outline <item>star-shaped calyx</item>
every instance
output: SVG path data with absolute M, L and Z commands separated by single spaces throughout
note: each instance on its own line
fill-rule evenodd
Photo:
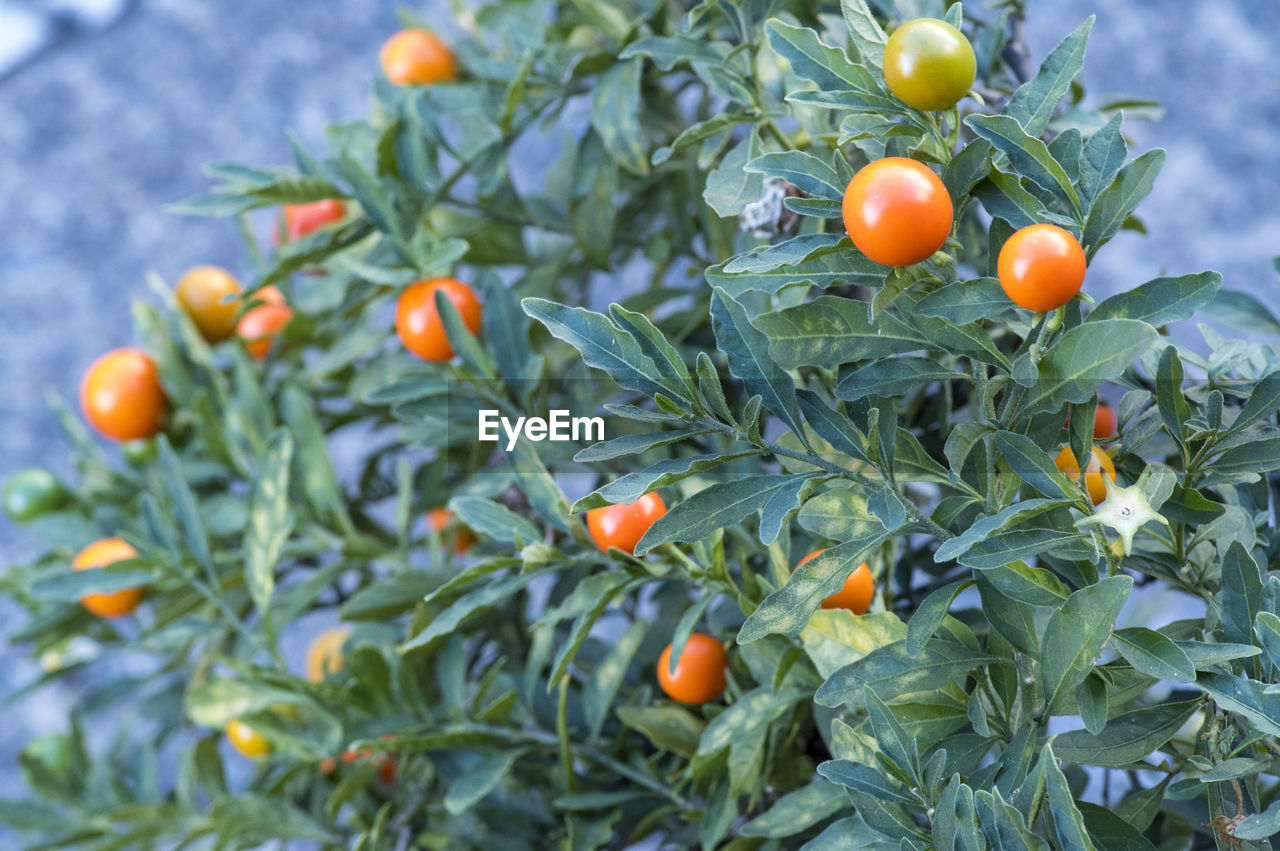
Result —
M 1142 526 L 1151 521 L 1156 521 L 1168 528 L 1169 524 L 1165 518 L 1153 509 L 1139 484 L 1121 488 L 1108 475 L 1101 476 L 1106 488 L 1106 499 L 1095 508 L 1093 513 L 1074 522 L 1077 528 L 1092 525 L 1108 526 L 1118 532 L 1124 555 L 1131 554 L 1133 537 Z

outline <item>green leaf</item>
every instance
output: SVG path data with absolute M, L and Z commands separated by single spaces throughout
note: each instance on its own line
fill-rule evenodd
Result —
M 1079 199 L 1070 179 L 1062 165 L 1054 159 L 1048 148 L 1042 140 L 1025 132 L 1017 120 L 1007 115 L 992 115 L 972 114 L 965 119 L 965 123 L 994 148 L 1007 156 L 1011 165 L 1019 175 L 1025 177 L 1055 197 L 1063 200 L 1078 214 L 1080 207 Z
M 760 155 L 764 149 L 757 127 L 753 126 L 742 139 L 735 144 L 723 158 L 720 164 L 708 174 L 703 199 L 721 217 L 737 216 L 750 204 L 760 199 L 763 188 L 763 175 L 746 171 L 746 164 Z
M 783 838 L 801 833 L 845 808 L 848 804 L 838 795 L 831 794 L 835 791 L 826 779 L 818 779 L 782 796 L 764 812 L 742 826 L 740 835 L 750 837 Z
M 1200 700 L 1166 704 L 1135 710 L 1111 718 L 1104 729 L 1097 736 L 1081 729 L 1060 734 L 1054 739 L 1053 748 L 1058 757 L 1074 763 L 1112 768 L 1125 768 L 1140 762 L 1168 742 L 1201 705 Z
M 908 653 L 904 640 L 879 648 L 834 673 L 818 690 L 813 699 L 820 705 L 830 707 L 859 702 L 864 689 L 870 689 L 883 699 L 891 700 L 902 694 L 925 690 L 933 691 L 962 676 L 974 668 L 1004 661 L 949 640 L 935 637 L 918 653 Z
M 1160 277 L 1106 299 L 1091 311 L 1086 321 L 1090 322 L 1120 318 L 1141 320 L 1157 326 L 1190 318 L 1195 312 L 1213 299 L 1221 285 L 1221 274 L 1217 272 L 1203 272 L 1198 274 L 1175 277 Z
M 903 356 L 875 361 L 848 371 L 843 371 L 835 391 L 836 397 L 846 401 L 855 401 L 869 395 L 888 397 L 902 396 L 921 386 L 937 381 L 969 380 L 969 376 L 942 365 L 933 359 L 919 356 Z
M 888 756 L 898 768 L 907 773 L 908 778 L 918 787 L 924 785 L 920 769 L 918 746 L 916 740 L 910 736 L 888 706 L 876 696 L 873 691 L 864 691 L 869 726 L 881 752 Z
M 1275 800 L 1261 813 L 1255 813 L 1248 816 L 1235 828 L 1234 833 L 1236 838 L 1247 841 L 1255 841 L 1264 840 L 1280 831 L 1280 800 Z
M 490 754 L 485 756 L 451 783 L 443 801 L 446 811 L 455 816 L 469 809 L 491 792 L 507 776 L 514 764 L 526 752 L 521 749 Z
M 295 384 L 290 383 L 285 386 L 281 394 L 281 407 L 282 417 L 293 435 L 294 449 L 294 461 L 293 480 L 296 492 L 301 492 L 320 517 L 331 521 L 341 529 L 350 529 L 352 525 L 340 492 L 323 430 L 317 419 L 311 398 L 307 392 Z
M 1084 143 L 1080 160 L 1080 172 L 1079 187 L 1086 205 L 1104 188 L 1110 184 L 1127 159 L 1127 145 L 1121 132 L 1124 116 L 1122 112 L 1117 112 Z
M 864 65 L 878 68 L 882 66 L 884 49 L 888 37 L 867 4 L 866 0 L 840 0 L 843 16 L 853 45 Z
M 1211 475 L 1225 476 L 1236 475 L 1260 475 L 1280 468 L 1280 437 L 1269 437 L 1234 446 L 1221 454 L 1212 462 L 1208 469 Z
M 340 841 L 320 824 L 290 801 L 282 797 L 245 796 L 222 798 L 212 802 L 210 816 L 214 828 L 221 836 L 238 838 L 247 845 L 256 845 L 273 840 L 302 840 L 314 843 L 332 843 Z
M 818 157 L 799 151 L 766 152 L 745 165 L 747 171 L 780 178 L 797 187 L 809 196 L 836 201 L 842 201 L 846 187 L 832 167 Z
M 1083 404 L 1092 399 L 1103 382 L 1117 378 L 1137 359 L 1149 350 L 1158 337 L 1155 329 L 1145 322 L 1129 319 L 1109 319 L 1081 324 L 1067 331 L 1046 350 L 1038 366 L 1038 380 L 1028 391 L 1021 407 L 1021 411 L 1045 411 L 1060 408 L 1067 403 Z
M 1045 769 L 1044 779 L 1047 804 L 1058 846 L 1065 851 L 1095 851 L 1095 847 L 1065 776 L 1059 767 L 1051 744 L 1046 745 L 1041 756 Z
M 436 616 L 420 631 L 412 635 L 399 649 L 404 652 L 426 647 L 440 639 L 449 636 L 465 622 L 482 610 L 498 606 L 509 604 L 515 595 L 539 577 L 553 574 L 553 568 L 508 576 L 485 585 L 460 597 Z
M 906 785 L 885 775 L 870 765 L 850 760 L 831 760 L 818 765 L 818 773 L 832 783 L 869 794 L 882 801 L 920 806 L 921 801 Z
M 683 707 L 664 705 L 646 706 L 620 706 L 615 711 L 621 723 L 643 734 L 658 747 L 690 758 L 695 752 L 705 724 Z
M 798 566 L 783 585 L 764 599 L 742 626 L 736 640 L 741 645 L 755 641 L 773 633 L 780 633 L 794 638 L 802 632 L 824 599 L 840 590 L 849 576 L 865 558 L 885 538 L 882 531 L 863 540 L 848 541 L 825 550 L 819 555 Z
M 608 310 L 613 322 L 623 331 L 632 337 L 643 352 L 650 357 L 662 376 L 669 397 L 691 403 L 697 398 L 696 388 L 686 364 L 678 351 L 648 317 L 641 313 L 631 311 L 613 303 Z
M 1256 383 L 1246 403 L 1230 426 L 1226 433 L 1231 434 L 1238 432 L 1259 419 L 1270 416 L 1280 409 L 1280 369 L 1268 373 Z
M 1223 632 L 1227 641 L 1245 644 L 1255 644 L 1253 626 L 1258 613 L 1263 610 L 1263 599 L 1262 576 L 1257 563 L 1248 550 L 1238 541 L 1233 541 L 1222 559 L 1222 582 L 1221 595 Z
M 609 710 L 648 631 L 648 624 L 641 620 L 635 620 L 614 643 L 608 654 L 595 668 L 583 687 L 583 708 L 593 739 L 598 737 Z
M 838 247 L 848 250 L 852 244 L 846 235 L 841 233 L 818 233 L 800 235 L 779 243 L 758 246 L 727 261 L 721 268 L 725 274 L 732 275 L 768 272 L 786 266 L 793 266 L 830 249 Z
M 705 430 L 689 431 L 670 431 L 624 435 L 594 444 L 581 450 L 574 456 L 574 460 L 583 463 L 594 463 L 643 453 L 653 449 L 709 433 Z
M 810 302 L 757 316 L 753 324 L 769 338 L 771 353 L 778 364 L 787 369 L 805 367 L 832 368 L 859 360 L 885 357 L 928 348 L 927 340 L 892 314 L 883 313 L 872 323 L 865 302 L 832 296 L 824 296 Z
M 707 62 L 714 63 L 722 61 L 722 57 L 711 44 L 703 40 L 677 36 L 666 37 L 650 36 L 631 43 L 618 55 L 619 59 L 626 60 L 640 56 L 649 57 L 661 71 L 671 71 L 677 64 L 693 62 Z
M 1028 499 L 1017 502 L 994 515 L 975 518 L 962 534 L 943 541 L 934 554 L 935 563 L 941 563 L 960 558 L 973 547 L 989 539 L 993 534 L 1013 527 L 1025 521 L 1071 503 L 1067 500 Z M 1034 605 L 1050 605 L 1043 601 Z
M 260 613 L 267 613 L 275 583 L 274 571 L 284 545 L 292 530 L 294 519 L 289 507 L 289 478 L 293 452 L 293 442 L 288 430 L 277 429 L 270 438 L 262 462 L 251 486 L 248 509 L 249 520 L 245 540 L 246 559 L 245 576 L 250 595 Z
M 529 339 L 529 319 L 522 311 L 514 289 L 503 284 L 499 277 L 486 277 L 484 285 L 484 308 L 482 316 L 482 328 L 486 348 L 493 358 L 498 376 L 511 383 L 516 391 L 522 388 L 522 382 L 532 382 L 541 376 L 545 357 L 535 353 Z
M 792 240 L 744 254 L 705 270 L 707 283 L 733 297 L 752 291 L 775 293 L 790 285 L 807 284 L 822 287 L 844 284 L 871 287 L 882 286 L 888 269 L 851 250 L 842 239 L 834 245 L 810 247 L 830 240 L 814 240 L 798 237 Z M 809 251 L 803 259 L 788 264 L 773 266 L 774 261 L 791 257 L 793 252 L 802 249 Z M 745 270 L 740 272 L 727 272 L 730 266 Z
M 956 281 L 928 294 L 916 304 L 915 311 L 918 315 L 949 320 L 956 325 L 963 325 L 991 317 L 1014 306 L 1007 296 L 996 278 L 984 277 L 966 281 Z
M 795 381 L 770 357 L 768 337 L 751 325 L 744 306 L 718 288 L 712 295 L 710 308 L 712 324 L 719 348 L 726 354 L 731 374 L 743 381 L 748 393 L 762 398 L 767 409 L 782 420 L 796 435 L 802 443 L 807 444 L 795 392 Z
M 1001 594 L 1011 599 L 1033 606 L 1060 607 L 1070 598 L 1069 589 L 1050 571 L 1043 568 L 1029 566 L 1024 561 L 1013 561 L 993 567 L 975 569 L 975 573 L 979 573 Z
M 842 50 L 823 43 L 816 32 L 810 28 L 793 26 L 773 17 L 766 23 L 765 28 L 770 46 L 777 55 L 787 61 L 796 75 L 803 79 L 814 82 L 820 91 L 836 91 L 851 88 L 862 91 L 873 92 L 879 88 L 870 72 L 863 67 L 852 63 Z
M 526 298 L 521 302 L 525 313 L 545 326 L 552 335 L 568 343 L 578 350 L 587 365 L 604 371 L 622 387 L 642 393 L 650 397 L 672 393 L 662 382 L 659 370 L 650 357 L 643 353 L 635 339 L 618 329 L 606 316 L 578 307 L 569 307 L 539 298 Z
M 774 491 L 787 485 L 797 476 L 764 475 L 713 484 L 677 504 L 651 526 L 637 544 L 635 554 L 640 557 L 664 543 L 699 541 L 717 530 L 740 522 L 760 509 Z
M 542 535 L 530 521 L 501 504 L 485 498 L 473 496 L 454 496 L 449 503 L 449 508 L 463 524 L 483 537 L 508 544 L 522 546 L 542 539 Z
M 807 422 L 819 436 L 838 451 L 865 462 L 870 463 L 866 453 L 866 438 L 852 423 L 848 416 L 831 408 L 813 391 L 801 388 L 797 393 L 798 402 Z
M 1046 58 L 1035 77 L 1018 87 L 1003 111 L 1018 122 L 1029 136 L 1039 137 L 1046 131 L 1060 102 L 1083 67 L 1087 39 L 1095 19 L 1091 16 L 1078 28 L 1062 40 Z
M 1211 318 L 1237 328 L 1265 334 L 1280 335 L 1280 323 L 1271 312 L 1251 294 L 1238 290 L 1223 289 L 1219 291 L 1217 297 L 1204 307 L 1204 313 Z
M 975 185 L 972 193 L 991 216 L 1005 221 L 1015 229 L 1041 223 L 1044 204 L 1025 188 L 1017 176 L 993 169 L 984 180 Z M 994 263 L 987 273 L 995 273 Z M 996 255 L 998 248 L 992 248 L 992 257 Z
M 1187 654 L 1172 641 L 1162 634 L 1146 628 L 1126 628 L 1115 630 L 1113 637 L 1117 651 L 1138 671 L 1161 680 L 1176 682 L 1192 682 L 1195 678 L 1195 668 Z
M 592 88 L 592 124 L 610 154 L 626 169 L 637 175 L 646 175 L 650 171 L 646 137 L 640 118 L 641 107 L 640 84 L 642 73 L 642 59 L 638 58 L 619 62 L 602 73 Z
M 938 630 L 956 596 L 973 584 L 972 580 L 960 580 L 943 586 L 931 592 L 920 604 L 912 615 L 908 623 L 905 644 L 908 653 L 919 653 Z
M 1241 715 L 1260 731 L 1271 736 L 1280 735 L 1280 695 L 1268 693 L 1265 685 L 1257 681 L 1214 672 L 1200 672 L 1197 677 L 1196 685 L 1212 697 L 1221 708 Z
M 1093 668 L 1095 660 L 1110 637 L 1117 617 L 1134 582 L 1130 576 L 1113 576 L 1074 592 L 1063 606 L 1052 615 L 1046 627 L 1042 643 L 1041 677 L 1047 705 L 1051 713 L 1057 713 L 1065 700 Z
M 1155 179 L 1164 162 L 1166 152 L 1158 148 L 1144 153 L 1122 169 L 1112 183 L 1099 194 L 1087 218 L 1081 241 L 1089 258 L 1119 230 L 1121 226 L 1153 188 Z

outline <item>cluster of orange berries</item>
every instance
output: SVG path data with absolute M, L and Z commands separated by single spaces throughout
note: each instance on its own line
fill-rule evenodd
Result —
M 669 643 L 659 658 L 656 674 L 660 687 L 672 699 L 688 704 L 701 704 L 717 699 L 726 688 L 728 660 L 723 646 L 712 636 L 700 632 L 690 635 L 673 670 L 669 664 L 673 647 Z M 617 504 L 590 509 L 586 516 L 588 532 L 596 545 L 603 551 L 615 548 L 632 555 L 641 538 L 666 512 L 666 506 L 660 495 L 650 491 L 631 504 Z M 870 608 L 874 595 L 874 581 L 868 564 L 863 562 L 846 580 L 841 590 L 825 598 L 820 605 L 825 609 L 847 609 L 855 615 L 865 614 Z M 820 555 L 824 550 L 816 550 L 797 563 L 797 567 Z

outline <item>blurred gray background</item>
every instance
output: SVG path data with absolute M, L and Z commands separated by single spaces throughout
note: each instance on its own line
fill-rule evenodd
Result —
M 152 268 L 171 281 L 192 264 L 216 263 L 242 274 L 247 267 L 234 226 L 226 221 L 178 218 L 162 208 L 208 187 L 201 164 L 223 160 L 269 165 L 288 161 L 287 127 L 311 148 L 321 147 L 326 125 L 364 115 L 381 41 L 397 27 L 392 0 L 357 3 L 221 3 L 210 0 L 27 0 L 0 0 L 0 383 L 0 478 L 29 465 L 70 473 L 57 427 L 43 399 L 50 386 L 73 402 L 80 375 L 98 353 L 131 342 L 130 301 L 150 298 L 143 277 Z M 1097 255 L 1085 286 L 1097 298 L 1157 276 L 1220 269 L 1229 287 L 1249 290 L 1280 312 L 1280 292 L 1269 259 L 1280 252 L 1280 155 L 1280 4 L 1231 0 L 1031 0 L 1027 34 L 1035 63 L 1089 14 L 1098 15 L 1083 77 L 1091 102 L 1115 93 L 1157 99 L 1168 107 L 1163 121 L 1125 125 L 1137 148 L 1166 147 L 1169 158 L 1154 192 L 1139 211 L 1151 234 L 1123 234 Z M 0 765 L 11 769 L 18 744 L 66 723 L 57 689 L 0 712 Z M 35 552 L 37 544 L 0 516 L 0 565 L 17 563 Z M 37 675 L 39 669 L 1 646 L 0 696 Z M 416 2 L 424 19 L 450 27 L 445 2 Z M 0 796 L 21 794 L 16 771 L 1 770 Z

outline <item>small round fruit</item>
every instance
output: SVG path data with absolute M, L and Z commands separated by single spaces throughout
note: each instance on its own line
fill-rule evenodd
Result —
M 238 720 L 234 720 L 227 723 L 225 730 L 228 739 L 234 749 L 247 758 L 252 759 L 257 759 L 269 753 L 272 749 L 269 741 L 263 736 L 247 724 Z
M 1106 487 L 1103 477 L 1104 472 L 1114 483 L 1116 476 L 1115 467 L 1110 457 L 1100 447 L 1095 446 L 1091 448 L 1091 456 L 1085 471 L 1085 485 L 1091 500 L 1095 506 L 1106 499 Z M 1064 447 L 1055 458 L 1056 468 L 1073 481 L 1078 482 L 1080 477 L 1079 464 L 1070 447 Z
M 1036 224 L 1019 229 L 1005 242 L 999 253 L 997 265 L 998 279 L 1006 295 L 1016 304 L 1027 309 L 1040 312 L 1056 309 L 1071 300 L 1080 290 L 1086 274 L 1086 261 L 1084 251 L 1074 236 L 1056 225 Z
M 847 577 L 841 590 L 825 598 L 820 605 L 825 609 L 845 608 L 857 615 L 865 614 L 869 609 L 874 596 L 874 582 L 868 563 L 864 562 Z M 798 563 L 797 567 L 818 556 L 826 550 L 818 550 L 809 554 Z
M 952 229 L 953 207 L 950 196 L 940 178 L 922 163 L 904 157 L 887 157 L 868 164 L 856 173 L 845 190 L 842 207 L 845 226 L 856 247 L 871 260 L 887 266 L 907 266 L 922 262 L 941 249 Z
M 49 471 L 42 469 L 30 469 L 17 472 L 10 476 L 4 485 L 3 496 L 4 509 L 11 519 L 17 522 L 26 522 L 63 507 L 71 500 L 72 496 L 65 486 Z
M 343 670 L 345 663 L 342 649 L 352 630 L 347 627 L 335 627 L 324 631 L 314 638 L 308 648 L 305 661 L 306 678 L 312 682 L 321 682 L 329 675 L 337 674 Z
M 435 293 L 440 290 L 457 310 L 465 326 L 474 335 L 480 332 L 483 314 L 481 305 L 474 291 L 467 285 L 455 279 L 446 277 L 419 281 L 405 289 L 398 300 L 395 323 L 397 332 L 406 348 L 421 358 L 433 362 L 446 362 L 453 357 L 454 353 L 435 303 Z
M 446 507 L 437 507 L 427 512 L 426 519 L 428 527 L 445 541 L 447 538 L 447 533 L 453 521 L 453 513 Z M 464 553 L 476 543 L 476 537 L 466 527 L 456 526 L 453 534 L 454 550 L 459 553 Z
M 457 70 L 454 54 L 446 44 L 433 33 L 424 29 L 413 28 L 402 30 L 391 36 L 382 46 L 379 56 L 381 66 L 389 81 L 396 85 L 421 85 L 456 79 Z
M 1115 410 L 1107 404 L 1099 403 L 1096 408 L 1094 417 L 1093 434 L 1095 440 L 1110 439 L 1116 435 L 1117 423 L 1117 416 Z
M 175 287 L 176 299 L 208 343 L 216 343 L 227 339 L 234 333 L 239 305 L 240 284 L 230 272 L 217 266 L 205 265 L 192 268 L 179 279 Z
M 325 199 L 312 202 L 297 204 L 287 204 L 283 206 L 284 234 L 285 241 L 295 241 L 333 223 L 340 221 L 346 216 L 346 206 L 343 201 L 336 199 Z
M 667 513 L 665 503 L 656 492 L 649 492 L 630 504 L 617 504 L 590 509 L 587 513 L 587 526 L 593 541 L 604 551 L 614 547 L 634 555 L 635 546 L 652 525 Z
M 674 672 L 670 671 L 671 644 L 667 645 L 660 657 L 657 668 L 657 677 L 662 690 L 673 699 L 686 704 L 701 704 L 717 699 L 726 689 L 726 671 L 728 660 L 723 646 L 712 636 L 695 632 L 689 638 L 680 656 Z
M 168 403 L 155 362 L 144 352 L 135 348 L 121 348 L 106 353 L 93 363 L 85 373 L 80 388 L 81 408 L 88 422 L 103 436 L 119 441 L 126 441 L 152 437 L 160 432 Z
M 928 111 L 947 109 L 955 105 L 972 87 L 977 69 L 975 53 L 967 37 L 947 22 L 932 18 L 919 18 L 904 23 L 893 32 L 884 48 L 883 69 L 886 82 L 892 93 L 913 109 Z
M 136 609 L 144 595 L 144 588 L 134 587 L 112 592 L 91 592 L 80 599 L 86 610 L 102 618 L 114 618 L 126 616 Z M 86 546 L 76 557 L 72 566 L 77 571 L 98 568 L 137 556 L 136 550 L 121 538 L 105 538 Z
M 240 319 L 236 328 L 237 335 L 245 341 L 246 348 L 253 357 L 261 361 L 268 357 L 276 340 L 293 317 L 293 311 L 285 302 L 282 294 L 273 286 L 263 288 L 249 298 L 264 302 L 249 309 Z

